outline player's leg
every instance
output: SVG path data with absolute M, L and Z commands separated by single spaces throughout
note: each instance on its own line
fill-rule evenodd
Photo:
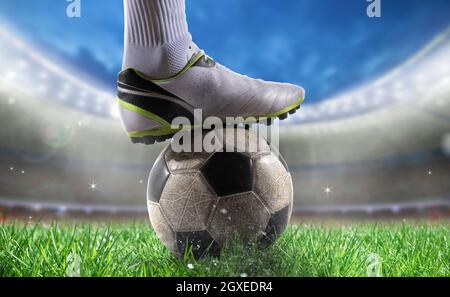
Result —
M 123 69 L 132 68 L 138 70 L 155 79 L 165 79 L 178 73 L 188 62 L 193 53 L 189 51 L 189 47 L 193 41 L 188 29 L 185 12 L 185 0 L 124 0 L 125 18 L 124 56 L 123 65 Z
M 193 109 L 201 109 L 204 117 L 215 116 L 224 120 L 226 117 L 263 118 L 286 118 L 289 113 L 294 113 L 304 100 L 304 90 L 300 87 L 289 84 L 269 82 L 253 79 L 234 72 L 216 62 L 197 47 L 192 41 L 186 21 L 184 0 L 124 0 L 125 10 L 125 48 L 123 68 L 118 78 L 118 99 L 121 117 L 124 127 L 134 142 L 152 143 L 170 138 L 177 131 L 170 128 L 173 118 L 183 116 L 193 123 Z

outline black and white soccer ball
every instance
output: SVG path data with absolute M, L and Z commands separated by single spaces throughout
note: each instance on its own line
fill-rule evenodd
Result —
M 293 198 L 292 180 L 286 163 L 276 149 L 265 140 L 249 130 L 233 129 L 239 141 L 232 144 L 235 152 L 191 153 L 175 153 L 169 145 L 165 148 L 156 161 L 150 173 L 147 193 L 148 211 L 153 228 L 163 244 L 181 258 L 187 250 L 191 250 L 194 256 L 199 258 L 208 254 L 217 256 L 225 242 L 237 237 L 248 243 L 255 242 L 261 247 L 266 247 L 275 241 L 286 228 L 292 212 Z M 229 152 L 230 143 L 227 143 Z

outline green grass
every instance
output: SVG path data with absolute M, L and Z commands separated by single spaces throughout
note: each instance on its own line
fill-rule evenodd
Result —
M 199 276 L 364 276 L 375 274 L 385 276 L 450 276 L 450 249 L 448 244 L 450 227 L 449 223 L 427 224 L 392 223 L 386 224 L 360 224 L 341 226 L 303 225 L 290 227 L 276 243 L 267 250 L 247 249 L 238 244 L 229 244 L 218 259 L 208 258 L 198 261 L 188 257 L 183 260 L 179 260 L 171 255 L 160 243 L 155 234 L 146 224 L 135 223 L 129 224 L 123 223 L 110 225 L 81 223 L 74 225 L 2 223 L 0 227 L 0 276 Z

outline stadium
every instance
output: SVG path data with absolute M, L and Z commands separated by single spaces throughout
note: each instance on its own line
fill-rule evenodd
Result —
M 269 251 L 248 251 L 246 247 L 229 246 L 219 259 L 208 259 L 198 262 L 188 256 L 178 262 L 163 248 L 148 222 L 146 195 L 150 168 L 168 142 L 149 146 L 132 144 L 124 132 L 119 117 L 114 89 L 91 78 L 93 74 L 60 57 L 46 47 L 32 42 L 17 29 L 2 22 L 0 26 L 0 67 L 5 70 L 0 79 L 0 241 L 0 276 L 206 276 L 449 276 L 448 220 L 450 216 L 450 27 L 440 31 L 400 63 L 363 81 L 330 93 L 320 100 L 307 101 L 298 112 L 279 124 L 279 150 L 289 166 L 293 182 L 294 198 L 292 225 Z M 196 17 L 202 20 L 202 14 L 197 11 Z
M 280 150 L 290 166 L 294 181 L 295 193 L 295 214 L 309 216 L 333 215 L 386 216 L 448 216 L 450 204 L 450 187 L 450 68 L 450 30 L 447 30 L 399 67 L 372 82 L 316 104 L 306 105 L 299 114 L 280 127 Z M 1 158 L 4 169 L 1 174 L 1 204 L 4 213 L 51 212 L 60 215 L 70 212 L 86 215 L 98 212 L 108 214 L 146 214 L 144 194 L 149 170 L 164 145 L 160 144 L 152 147 L 132 146 L 123 134 L 116 110 L 114 94 L 80 80 L 77 75 L 50 61 L 44 54 L 28 50 L 30 46 L 3 27 L 0 32 L 2 47 L 2 67 L 10 70 L 1 80 L 2 102 L 1 115 L 2 127 L 8 127 L 1 131 Z M 95 100 L 94 110 L 88 100 Z M 44 119 L 39 111 L 44 109 L 46 114 Z

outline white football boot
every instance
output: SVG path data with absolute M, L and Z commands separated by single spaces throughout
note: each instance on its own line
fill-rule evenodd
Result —
M 190 48 L 192 57 L 187 65 L 177 74 L 170 78 L 161 80 L 153 79 L 134 69 L 126 69 L 120 72 L 118 78 L 118 99 L 120 114 L 123 126 L 134 143 L 143 143 L 150 144 L 171 138 L 179 130 L 171 128 L 172 120 L 178 117 L 186 117 L 190 123 L 194 124 L 194 109 L 201 109 L 203 119 L 213 116 L 221 119 L 225 122 L 227 117 L 262 120 L 266 119 L 270 123 L 271 119 L 276 118 L 285 119 L 288 114 L 293 114 L 300 106 L 304 99 L 304 89 L 295 85 L 284 83 L 267 82 L 259 79 L 253 79 L 232 71 L 216 62 L 193 44 Z

